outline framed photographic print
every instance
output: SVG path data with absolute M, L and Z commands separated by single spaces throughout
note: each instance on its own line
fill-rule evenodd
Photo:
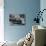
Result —
M 25 25 L 26 23 L 26 18 L 25 14 L 14 15 L 10 14 L 9 17 L 9 22 L 13 24 L 21 25 Z

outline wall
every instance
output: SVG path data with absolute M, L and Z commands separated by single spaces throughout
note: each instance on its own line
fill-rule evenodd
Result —
M 28 32 L 32 30 L 32 23 L 35 23 L 33 21 L 34 17 L 38 16 L 34 13 L 37 12 L 38 12 L 40 8 L 40 0 L 4 0 L 4 32 L 5 40 L 10 41 L 17 41 L 21 38 L 25 36 Z M 11 13 L 12 13 L 16 15 L 19 14 L 24 13 L 26 16 L 26 25 L 22 26 L 16 25 L 12 26 L 9 24 L 9 20 L 8 20 L 10 12 Z
M 46 9 L 46 0 L 41 0 L 40 3 L 40 7 L 41 11 L 44 9 Z M 46 11 L 44 11 L 42 16 L 44 20 L 43 19 L 43 23 L 41 20 L 40 25 L 46 26 Z

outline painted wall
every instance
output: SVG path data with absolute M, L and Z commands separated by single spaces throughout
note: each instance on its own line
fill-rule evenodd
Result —
M 38 16 L 35 14 L 38 10 L 39 12 L 40 6 L 40 0 L 4 0 L 4 30 L 5 40 L 10 41 L 17 41 L 21 38 L 25 36 L 28 32 L 32 30 L 32 25 L 34 17 Z M 24 13 L 26 16 L 26 25 L 22 26 L 17 25 L 11 26 L 9 23 L 9 18 L 8 20 L 9 16 L 10 13 L 12 13 L 16 15 L 19 14 Z
M 40 7 L 41 11 L 44 9 L 46 9 L 46 0 L 41 0 L 40 3 Z M 40 25 L 46 26 L 46 10 L 44 11 L 42 16 L 44 21 L 42 22 L 41 20 Z

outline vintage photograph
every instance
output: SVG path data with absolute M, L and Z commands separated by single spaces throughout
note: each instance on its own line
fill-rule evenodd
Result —
M 13 24 L 24 25 L 25 25 L 26 21 L 26 17 L 25 14 L 14 15 L 10 14 L 9 17 L 9 22 Z

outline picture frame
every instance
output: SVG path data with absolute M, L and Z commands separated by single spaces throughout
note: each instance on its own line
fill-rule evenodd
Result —
M 26 23 L 26 18 L 25 14 L 21 14 L 17 15 L 9 14 L 9 22 L 13 24 L 20 25 L 25 25 Z

